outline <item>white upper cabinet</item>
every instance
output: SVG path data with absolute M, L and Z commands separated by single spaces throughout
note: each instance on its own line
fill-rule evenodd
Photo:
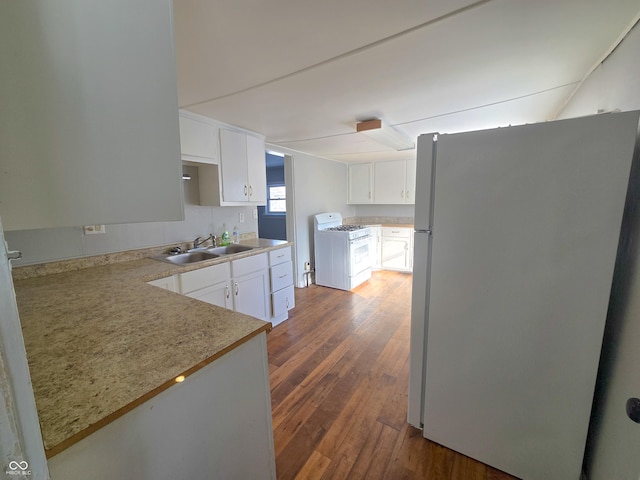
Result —
M 267 194 L 266 179 L 266 154 L 265 143 L 263 138 L 250 135 L 247 135 L 247 152 L 248 174 L 249 196 L 249 202 L 258 203 L 262 205 L 266 205 Z
M 406 172 L 406 166 L 405 161 L 388 161 L 378 162 L 374 164 L 374 203 L 385 204 L 394 204 L 405 203 L 406 188 L 405 184 Z
M 357 204 L 373 202 L 373 196 L 372 192 L 373 186 L 372 164 L 368 163 L 363 164 L 355 164 L 349 165 L 348 172 L 348 203 Z
M 406 160 L 384 161 L 367 164 L 355 164 L 349 166 L 349 203 L 399 204 L 414 204 L 416 159 Z
M 201 163 L 218 164 L 218 126 L 209 118 L 186 111 L 180 111 L 179 115 L 180 137 L 182 160 L 187 161 Z
M 266 164 L 264 139 L 247 133 L 221 128 L 220 133 L 220 159 L 222 192 L 221 205 L 243 203 L 266 204 Z
M 183 216 L 176 69 L 172 28 L 172 2 L 168 0 L 138 0 L 133 7 L 130 1 L 89 2 L 82 0 L 63 0 L 54 2 L 5 1 L 0 3 L 0 56 L 3 66 L 3 102 L 0 115 L 0 211 L 5 229 L 14 230 L 100 224 L 182 220 Z

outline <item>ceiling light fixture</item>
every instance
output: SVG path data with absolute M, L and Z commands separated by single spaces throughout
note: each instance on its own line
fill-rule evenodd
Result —
M 357 123 L 356 128 L 357 132 L 365 134 L 374 140 L 398 151 L 407 150 L 415 149 L 415 143 L 402 133 L 390 126 L 384 125 L 381 119 L 372 119 L 370 120 Z

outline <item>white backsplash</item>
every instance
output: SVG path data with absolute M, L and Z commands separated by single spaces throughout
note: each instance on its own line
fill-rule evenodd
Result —
M 14 262 L 15 266 L 28 265 L 58 260 L 82 257 L 178 243 L 191 242 L 198 236 L 208 236 L 211 232 L 220 237 L 225 225 L 230 233 L 236 225 L 241 234 L 257 233 L 258 229 L 257 220 L 253 219 L 254 206 L 240 207 L 210 207 L 197 205 L 198 199 L 197 178 L 184 182 L 185 221 L 169 222 L 155 222 L 107 225 L 105 234 L 85 235 L 82 226 L 61 228 L 15 231 L 4 232 L 6 239 L 12 249 L 23 252 L 23 259 Z M 239 213 L 244 215 L 245 222 L 239 223 Z

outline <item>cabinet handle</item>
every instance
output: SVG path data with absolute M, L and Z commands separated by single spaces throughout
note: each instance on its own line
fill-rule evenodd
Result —
M 244 187 L 244 195 L 247 196 L 248 191 L 247 186 L 246 184 Z
M 404 191 L 401 191 L 401 198 L 404 198 Z
M 228 285 L 225 285 L 225 295 L 228 300 L 230 296 L 230 290 Z
M 406 192 L 406 199 L 410 199 L 410 192 L 408 189 Z
M 234 282 L 235 292 L 236 297 L 238 295 L 239 287 L 237 282 Z
M 286 307 L 288 311 L 289 308 L 289 300 L 287 296 L 286 301 Z
M 279 279 L 282 279 L 287 277 L 287 274 L 286 274 L 279 276 Z
M 252 194 L 252 187 L 250 184 L 249 189 L 249 195 L 251 198 Z

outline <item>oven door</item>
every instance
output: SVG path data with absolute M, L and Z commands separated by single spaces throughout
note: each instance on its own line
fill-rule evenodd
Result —
M 370 238 L 371 237 L 368 236 L 349 241 L 349 269 L 348 276 L 352 277 L 359 274 L 367 269 L 371 268 L 370 253 L 369 254 Z

